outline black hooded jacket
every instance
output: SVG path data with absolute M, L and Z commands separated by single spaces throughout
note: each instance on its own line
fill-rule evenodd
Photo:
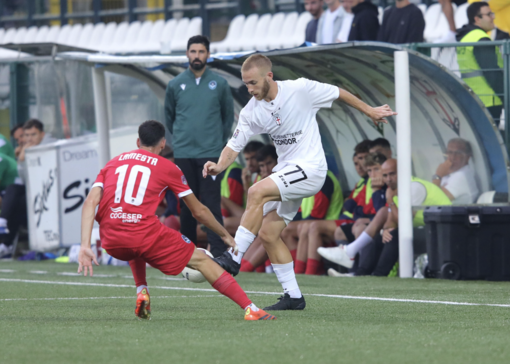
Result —
M 368 41 L 370 40 L 375 41 L 377 38 L 379 28 L 378 13 L 378 8 L 368 0 L 366 0 L 353 7 L 352 11 L 354 15 L 351 28 L 348 39 L 348 41 Z
M 495 50 L 495 46 L 475 46 L 473 52 L 476 60 L 481 70 L 490 69 L 496 69 L 500 68 L 498 65 L 497 58 Z M 502 94 L 504 91 L 504 79 L 502 71 L 487 71 L 483 73 L 487 82 L 496 94 Z M 484 30 L 472 24 L 468 24 L 457 30 L 456 40 L 460 42 L 469 32 L 478 29 Z M 481 39 L 477 42 L 487 42 L 492 40 L 488 36 Z

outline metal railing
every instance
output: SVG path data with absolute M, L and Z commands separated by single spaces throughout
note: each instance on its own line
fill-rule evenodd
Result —
M 408 47 L 430 57 L 441 64 L 462 79 L 462 73 L 471 72 L 478 72 L 482 76 L 492 72 L 496 72 L 500 73 L 503 80 L 503 92 L 488 94 L 477 94 L 481 97 L 487 96 L 496 97 L 502 100 L 503 113 L 497 116 L 492 115 L 496 125 L 501 125 L 502 121 L 504 124 L 503 138 L 510 154 L 510 40 L 499 41 L 468 43 L 458 43 L 438 44 L 420 43 L 407 45 Z M 503 68 L 497 68 L 472 70 L 460 69 L 457 60 L 457 49 L 460 47 L 486 47 L 494 47 L 494 52 L 497 46 L 503 59 Z M 504 118 L 500 116 L 504 114 Z

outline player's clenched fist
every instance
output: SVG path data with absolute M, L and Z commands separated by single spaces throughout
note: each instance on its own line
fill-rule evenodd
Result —
M 203 176 L 205 179 L 208 175 L 215 176 L 222 172 L 221 170 L 216 163 L 209 161 L 205 163 L 203 170 Z

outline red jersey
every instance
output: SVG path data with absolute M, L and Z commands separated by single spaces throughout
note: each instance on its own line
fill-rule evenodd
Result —
M 150 242 L 156 238 L 159 232 L 161 225 L 155 213 L 168 188 L 181 198 L 192 193 L 182 172 L 174 163 L 160 156 L 141 149 L 137 149 L 120 155 L 112 159 L 100 172 L 93 186 L 103 187 L 103 195 L 95 219 L 100 225 L 100 232 L 102 244 L 106 249 L 116 247 L 134 248 Z

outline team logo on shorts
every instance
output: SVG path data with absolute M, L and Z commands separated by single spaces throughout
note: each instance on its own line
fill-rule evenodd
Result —
M 273 120 L 279 127 L 282 123 L 282 120 L 280 115 L 278 114 L 280 113 L 274 113 L 272 114 Z
M 208 85 L 208 87 L 212 90 L 216 89 L 217 85 L 217 82 L 213 80 L 214 81 L 211 81 Z
M 185 185 L 187 185 L 188 184 L 186 179 L 184 175 L 182 175 L 181 178 L 182 183 Z
M 187 244 L 191 243 L 191 240 L 184 235 L 181 235 L 182 239 L 187 243 L 189 243 Z
M 238 129 L 237 128 L 233 135 L 233 137 L 234 139 L 238 137 L 240 130 Z

